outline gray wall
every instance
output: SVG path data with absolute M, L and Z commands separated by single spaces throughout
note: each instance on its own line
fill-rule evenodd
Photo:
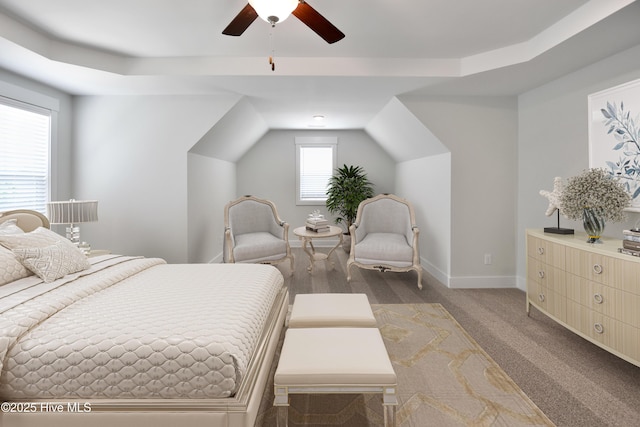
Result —
M 525 286 L 525 229 L 530 228 L 541 228 L 556 225 L 556 218 L 544 216 L 549 201 L 538 194 L 541 189 L 552 190 L 554 177 L 559 176 L 566 179 L 589 167 L 588 146 L 588 95 L 626 82 L 640 78 L 640 45 L 523 94 L 518 98 L 518 119 L 519 123 L 518 146 L 518 193 L 517 246 L 518 258 L 517 269 L 520 286 Z M 627 222 L 606 225 L 604 235 L 619 238 L 622 229 L 631 226 L 640 218 L 639 214 L 629 214 Z M 561 226 L 583 231 L 582 224 L 561 217 Z
M 281 218 L 289 223 L 292 229 L 303 224 L 308 214 L 317 208 L 328 217 L 333 218 L 326 210 L 326 206 L 295 206 L 296 179 L 296 154 L 295 137 L 329 136 L 338 138 L 337 165 L 359 165 L 364 168 L 370 181 L 374 183 L 376 193 L 393 192 L 395 187 L 395 163 L 380 146 L 363 131 L 358 130 L 328 131 L 310 131 L 272 130 L 256 143 L 237 163 L 237 196 L 248 194 L 272 200 L 276 205 Z M 295 240 L 295 236 L 290 232 L 290 240 Z
M 517 102 L 515 97 L 410 97 L 399 98 L 451 152 L 451 204 L 450 208 L 451 257 L 449 286 L 454 287 L 478 287 L 482 286 L 501 287 L 515 286 L 515 227 L 517 179 Z M 490 254 L 493 262 L 489 265 L 484 265 L 485 254 Z
M 80 97 L 76 98 L 75 139 L 78 143 L 74 151 L 73 167 L 74 193 L 76 198 L 90 198 L 99 200 L 99 222 L 85 233 L 93 248 L 109 249 L 116 253 L 163 257 L 169 262 L 187 262 L 189 257 L 188 194 L 201 194 L 198 181 L 192 178 L 191 182 L 196 188 L 189 189 L 188 168 L 188 152 L 237 101 L 237 96 L 208 96 L 100 96 Z M 203 199 L 202 210 L 218 211 Z M 211 183 L 204 176 L 201 184 L 206 188 L 211 188 Z M 199 210 L 198 203 L 192 200 L 191 209 Z M 225 185 L 234 186 L 225 176 Z
M 415 211 L 416 222 L 420 230 L 419 240 L 421 263 L 427 271 L 445 285 L 450 285 L 449 280 L 451 272 L 451 153 L 445 153 L 397 163 L 396 169 L 396 194 L 411 201 Z
M 195 263 L 221 261 L 224 230 L 224 207 L 227 202 L 235 198 L 236 188 L 236 167 L 235 163 L 191 153 L 188 153 L 188 262 Z

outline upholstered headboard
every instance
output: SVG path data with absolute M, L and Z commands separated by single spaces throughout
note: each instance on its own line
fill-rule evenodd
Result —
M 20 209 L 21 210 L 15 210 L 0 212 L 0 223 L 4 222 L 11 219 L 17 219 L 16 225 L 26 232 L 34 230 L 39 227 L 50 228 L 50 223 L 46 216 L 36 211 Z

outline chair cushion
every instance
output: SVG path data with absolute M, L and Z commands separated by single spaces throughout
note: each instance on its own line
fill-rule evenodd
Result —
M 289 321 L 289 328 L 330 327 L 377 327 L 377 323 L 366 294 L 326 293 L 316 294 L 299 294 L 295 297 Z
M 254 232 L 237 235 L 235 237 L 234 257 L 236 262 L 244 262 L 248 263 L 260 261 L 276 260 L 286 256 L 287 250 L 285 241 L 276 237 L 272 234 L 268 232 Z
M 274 377 L 274 384 L 288 386 L 302 385 L 307 386 L 342 386 L 373 385 L 389 386 L 396 385 L 397 378 L 387 352 L 379 328 L 304 328 L 302 329 L 287 329 L 278 365 Z
M 395 233 L 369 233 L 360 242 L 355 245 L 355 261 L 365 264 L 386 264 L 398 267 L 404 267 L 412 265 L 413 254 L 413 250 L 407 241 L 404 235 Z

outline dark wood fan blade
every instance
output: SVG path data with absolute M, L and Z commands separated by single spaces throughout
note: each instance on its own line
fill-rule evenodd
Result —
M 345 34 L 343 33 L 319 13 L 304 1 L 301 1 L 297 7 L 292 13 L 296 17 L 310 28 L 326 41 L 331 44 L 336 42 L 345 37 Z
M 258 15 L 254 8 L 248 3 L 242 10 L 231 22 L 223 31 L 222 33 L 226 35 L 237 36 L 242 35 L 245 30 L 254 22 Z

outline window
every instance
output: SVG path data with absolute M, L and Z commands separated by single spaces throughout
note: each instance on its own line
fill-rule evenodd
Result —
M 296 143 L 297 160 L 296 165 L 296 204 L 301 205 L 324 205 L 327 197 L 326 192 L 328 181 L 331 177 L 336 166 L 337 150 L 337 137 L 296 137 Z
M 49 160 L 51 133 L 51 111 L 46 109 L 13 100 L 8 98 L 0 97 L 0 164 L 0 211 L 15 209 L 31 209 L 46 214 L 46 204 L 49 198 Z

